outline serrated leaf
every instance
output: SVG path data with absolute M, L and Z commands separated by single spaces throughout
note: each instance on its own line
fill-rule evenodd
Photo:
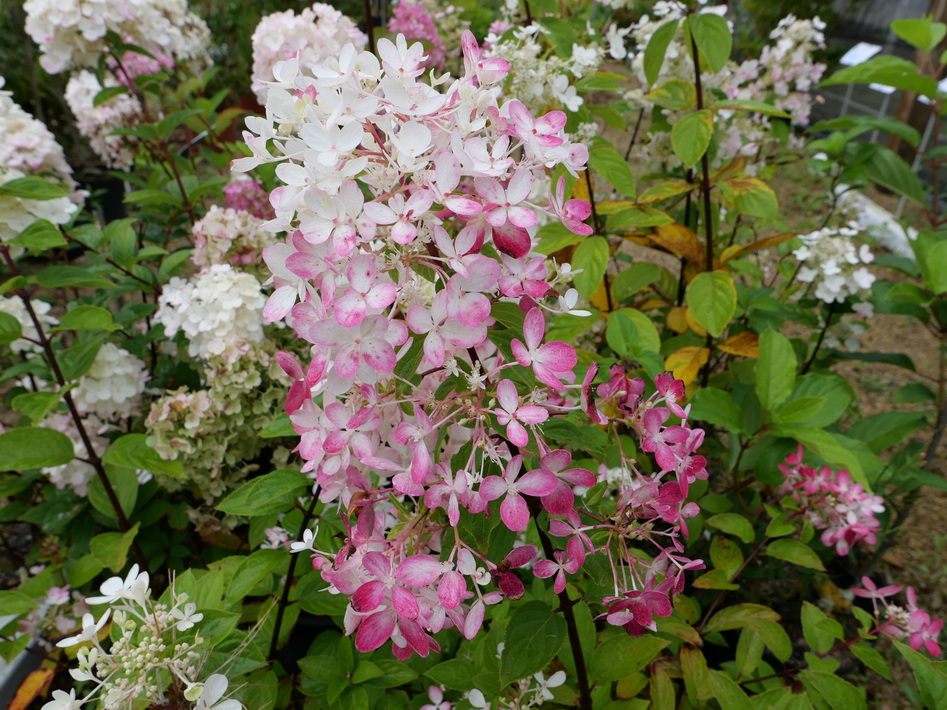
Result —
M 66 245 L 67 242 L 57 226 L 45 219 L 41 219 L 32 223 L 8 243 L 28 248 L 40 250 Z
M 23 177 L 7 181 L 0 186 L 0 195 L 4 195 L 24 199 L 43 201 L 66 197 L 66 193 L 61 188 L 47 180 L 37 177 Z
M 0 434 L 0 472 L 19 471 L 63 465 L 70 462 L 75 455 L 72 440 L 62 432 L 42 427 L 17 427 Z
M 574 284 L 580 295 L 587 299 L 598 289 L 606 272 L 610 253 L 608 242 L 604 237 L 593 236 L 584 240 L 575 251 L 572 261 L 573 269 L 583 270 L 574 277 Z
M 61 319 L 59 325 L 52 329 L 51 332 L 70 330 L 80 331 L 97 330 L 115 331 L 121 327 L 114 323 L 111 312 L 106 309 L 97 306 L 79 305 L 66 312 Z
M 653 85 L 660 73 L 668 47 L 676 32 L 679 24 L 679 19 L 673 19 L 662 24 L 654 31 L 646 46 L 643 59 L 643 64 L 646 80 L 649 86 Z
M 233 492 L 217 505 L 217 509 L 230 514 L 248 516 L 259 516 L 285 512 L 293 507 L 294 500 L 301 490 L 312 485 L 312 481 L 301 472 L 290 469 L 280 469 L 271 473 L 252 479 Z
M 183 475 L 183 464 L 176 460 L 169 461 L 161 458 L 159 454 L 147 444 L 147 437 L 143 434 L 126 434 L 112 442 L 102 458 L 105 462 L 118 467 L 164 474 L 176 477 Z
M 719 337 L 727 327 L 736 310 L 737 302 L 736 288 L 731 274 L 723 271 L 701 272 L 687 287 L 685 300 L 690 312 L 700 325 L 715 337 Z
M 604 683 L 617 680 L 643 668 L 671 643 L 667 640 L 647 635 L 636 638 L 620 634 L 607 639 L 594 649 L 590 662 L 590 678 L 597 683 Z
M 755 538 L 755 531 L 747 518 L 742 515 L 731 513 L 722 513 L 713 516 L 706 521 L 706 525 L 717 529 L 737 537 L 745 543 L 749 544 L 753 542 Z
M 729 59 L 732 46 L 732 36 L 726 19 L 713 13 L 699 13 L 688 16 L 686 21 L 688 29 L 701 55 L 706 61 L 708 66 L 713 73 L 719 72 L 726 64 Z
M 673 126 L 671 132 L 672 149 L 675 155 L 688 167 L 693 167 L 708 150 L 713 133 L 713 113 L 708 109 L 702 109 L 683 115 Z
M 795 381 L 796 359 L 794 350 L 786 337 L 773 330 L 767 330 L 759 338 L 759 358 L 756 364 L 756 391 L 764 410 L 773 411 L 786 401 L 792 393 Z

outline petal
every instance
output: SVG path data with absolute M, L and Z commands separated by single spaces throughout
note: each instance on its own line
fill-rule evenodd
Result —
M 430 555 L 416 554 L 405 559 L 399 564 L 395 573 L 395 577 L 403 580 L 407 585 L 418 587 L 426 586 L 434 582 L 444 571 L 442 564 Z
M 500 509 L 501 520 L 512 531 L 517 532 L 525 529 L 529 521 L 529 514 L 527 505 L 524 499 L 520 496 L 516 494 L 506 496 L 501 504 Z
M 386 588 L 384 583 L 379 580 L 373 580 L 362 585 L 358 588 L 351 598 L 351 603 L 354 610 L 361 613 L 374 611 L 384 600 L 386 595 Z
M 374 614 L 362 620 L 356 633 L 355 646 L 360 652 L 369 652 L 379 648 L 390 639 L 396 625 L 396 614 L 389 609 Z
M 559 485 L 559 480 L 555 475 L 548 471 L 543 469 L 539 469 L 528 472 L 517 480 L 515 485 L 517 490 L 528 495 L 539 497 L 548 495 L 553 493 Z
M 400 618 L 414 619 L 419 615 L 419 608 L 414 596 L 408 589 L 402 586 L 394 586 L 391 591 L 392 593 L 392 602 L 395 610 Z

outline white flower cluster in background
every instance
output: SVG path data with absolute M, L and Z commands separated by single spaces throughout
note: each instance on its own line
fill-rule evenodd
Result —
M 731 100 L 769 102 L 787 113 L 795 126 L 807 126 L 814 98 L 809 91 L 821 78 L 826 66 L 813 61 L 813 53 L 824 46 L 823 25 L 818 19 L 800 20 L 788 15 L 769 36 L 773 43 L 764 47 L 760 59 L 749 59 L 740 64 L 730 61 L 717 73 L 701 72 L 701 83 L 704 91 L 720 90 Z M 645 97 L 648 91 L 674 78 L 694 82 L 695 74 L 690 48 L 684 42 L 683 21 L 687 8 L 680 2 L 658 2 L 652 9 L 652 15 L 645 15 L 627 30 L 636 49 L 630 55 L 632 68 L 639 80 L 641 86 L 626 92 L 625 97 L 630 104 L 649 111 L 654 105 Z M 718 167 L 738 156 L 748 157 L 747 174 L 756 174 L 765 162 L 767 152 L 779 141 L 771 130 L 771 118 L 745 110 L 718 110 L 716 114 L 715 126 L 718 147 L 711 166 Z M 668 22 L 678 22 L 678 28 L 668 45 L 661 69 L 653 85 L 648 84 L 644 70 L 644 54 L 649 41 L 657 29 Z M 678 160 L 673 154 L 669 131 L 651 129 L 647 140 L 635 144 L 635 157 L 644 162 L 678 164 Z M 625 31 L 612 25 L 606 35 L 612 56 L 619 57 L 624 50 Z M 699 12 L 725 15 L 727 6 L 703 6 Z M 665 109 L 663 113 L 671 126 L 678 120 L 681 113 Z
M 137 126 L 142 118 L 143 109 L 138 99 L 131 94 L 121 94 L 110 98 L 97 106 L 93 105 L 94 98 L 103 89 L 94 73 L 83 69 L 70 78 L 65 91 L 66 102 L 77 119 L 77 125 L 81 135 L 88 140 L 93 151 L 108 167 L 126 170 L 130 169 L 134 162 L 136 139 L 132 136 L 113 134 L 116 129 Z M 117 86 L 119 82 L 107 75 L 105 79 L 106 88 Z
M 257 218 L 245 211 L 215 206 L 211 207 L 204 217 L 193 225 L 194 249 L 190 259 L 197 267 L 208 267 L 212 265 L 230 263 L 246 267 L 258 264 L 262 275 L 262 252 L 264 248 L 276 243 L 274 235 L 262 228 L 263 220 Z
M 166 284 L 160 297 L 156 320 L 164 325 L 166 334 L 171 338 L 180 330 L 187 336 L 189 343 L 188 351 L 191 356 L 203 360 L 218 358 L 229 360 L 235 359 L 248 352 L 253 344 L 263 340 L 263 307 L 266 301 L 260 282 L 250 274 L 237 271 L 229 264 L 216 264 L 187 280 L 176 276 Z
M 127 42 L 149 49 L 157 49 L 179 61 L 204 56 L 210 37 L 210 32 L 205 22 L 187 9 L 187 0 L 26 0 L 23 7 L 27 15 L 25 29 L 41 49 L 40 64 L 52 75 L 71 68 L 95 66 L 100 55 L 106 53 L 106 34 L 112 30 Z
M 825 303 L 840 302 L 851 296 L 857 296 L 871 287 L 876 278 L 865 266 L 875 259 L 867 245 L 857 246 L 854 240 L 861 232 L 856 223 L 849 226 L 838 228 L 829 227 L 801 236 L 804 244 L 793 252 L 800 264 L 796 277 L 798 281 L 815 285 L 814 296 Z
M 43 468 L 42 471 L 58 489 L 71 488 L 77 496 L 84 497 L 88 494 L 88 485 L 97 473 L 92 465 L 88 463 L 89 453 L 75 425 L 71 415 L 62 413 L 52 413 L 45 418 L 43 426 L 60 432 L 69 437 L 73 444 L 75 457 L 67 463 L 59 466 Z M 85 416 L 82 421 L 95 452 L 102 452 L 107 449 L 109 442 L 101 433 L 104 428 L 101 422 L 94 416 Z
M 273 67 L 277 62 L 299 56 L 299 68 L 305 71 L 328 57 L 337 56 L 344 45 L 351 43 L 360 51 L 365 48 L 366 38 L 353 21 L 329 5 L 317 2 L 297 15 L 291 10 L 271 14 L 263 17 L 252 35 L 253 67 L 251 88 L 261 103 L 265 102 L 267 89 L 266 83 L 274 81 Z
M 0 312 L 6 313 L 17 319 L 20 324 L 22 337 L 8 344 L 12 351 L 18 353 L 28 352 L 37 354 L 42 352 L 41 346 L 26 339 L 37 340 L 38 334 L 34 324 L 20 296 L 0 296 Z M 49 303 L 36 299 L 31 299 L 31 305 L 44 331 L 53 326 L 58 325 L 58 319 L 49 314 L 51 307 Z
M 70 669 L 70 676 L 84 685 L 85 697 L 77 699 L 74 688 L 69 694 L 58 690 L 42 710 L 76 709 L 94 699 L 102 710 L 123 710 L 133 707 L 165 706 L 171 696 L 169 691 L 173 688 L 198 710 L 239 710 L 244 706 L 235 699 L 221 700 L 226 693 L 228 682 L 225 676 L 215 673 L 201 683 L 203 660 L 200 650 L 202 641 L 199 625 L 205 617 L 186 594 L 177 592 L 173 580 L 168 593 L 169 603 L 153 602 L 148 572 L 140 572 L 136 563 L 125 578 L 111 577 L 100 586 L 100 596 L 90 597 L 85 602 L 91 606 L 109 605 L 97 621 L 92 613 L 84 614 L 78 626 L 79 632 L 58 642 L 57 647 L 66 648 L 79 645 L 76 668 Z M 112 616 L 112 642 L 107 650 L 99 639 L 99 633 Z
M 10 92 L 1 90 L 6 81 L 0 76 L 0 185 L 24 177 L 41 177 L 54 183 L 65 192 L 66 196 L 44 201 L 29 200 L 7 195 L 0 195 L 0 241 L 9 241 L 38 219 L 46 219 L 56 224 L 65 224 L 78 209 L 77 203 L 84 199 L 85 193 L 77 190 L 70 166 L 66 163 L 62 148 L 44 124 L 29 114 L 13 100 Z
M 104 343 L 98 352 L 92 366 L 86 374 L 81 377 L 77 386 L 72 395 L 76 405 L 83 414 L 95 414 L 106 422 L 129 417 L 140 406 L 140 396 L 144 392 L 148 379 L 148 373 L 144 362 L 125 350 L 111 343 Z
M 584 99 L 576 93 L 575 82 L 585 76 L 596 72 L 604 57 L 604 51 L 601 46 L 594 44 L 587 46 L 573 45 L 572 57 L 565 59 L 548 52 L 537 38 L 547 30 L 538 24 L 534 23 L 525 27 L 515 29 L 511 40 L 493 43 L 485 54 L 492 57 L 500 57 L 509 61 L 510 71 L 504 89 L 507 98 L 520 100 L 532 112 L 538 114 L 561 106 L 570 111 L 578 111 Z

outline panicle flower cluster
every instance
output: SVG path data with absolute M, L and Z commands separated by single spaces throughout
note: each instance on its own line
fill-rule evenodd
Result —
M 188 10 L 186 0 L 26 0 L 24 7 L 26 16 L 25 30 L 41 48 L 40 64 L 52 75 L 71 68 L 95 66 L 100 56 L 109 52 L 105 34 L 113 32 L 133 44 L 170 57 L 177 61 L 187 60 L 203 56 L 210 39 L 210 32 L 205 22 Z
M 220 207 L 215 205 L 210 208 L 203 218 L 193 225 L 194 250 L 191 255 L 191 261 L 200 268 L 206 268 L 218 264 L 230 264 L 243 266 L 244 270 L 260 276 L 256 271 L 262 271 L 262 250 L 275 242 L 274 235 L 262 228 L 263 220 L 254 216 L 247 211 Z
M 549 533 L 564 540 L 555 557 L 532 567 L 561 589 L 591 554 L 607 554 L 615 567 L 615 596 L 609 620 L 635 633 L 654 626 L 653 617 L 670 614 L 670 597 L 683 588 L 683 571 L 703 564 L 684 558 L 678 531 L 697 506 L 685 503 L 688 481 L 706 472 L 694 453 L 704 433 L 690 428 L 676 400 L 684 390 L 669 374 L 658 379 L 659 395 L 629 401 L 621 367 L 599 396 L 622 402 L 618 417 L 642 432 L 642 447 L 657 454 L 660 472 L 621 491 L 614 520 L 586 526 L 576 508 L 575 486 L 590 488 L 597 478 L 543 436 L 544 422 L 571 413 L 607 423 L 591 403 L 595 366 L 575 385 L 576 348 L 562 341 L 545 341 L 545 312 L 575 312 L 577 293 L 554 288 L 569 270 L 549 271 L 545 258 L 533 251 L 540 213 L 551 213 L 573 232 L 588 236 L 589 203 L 564 198 L 564 180 L 541 208 L 530 199 L 533 184 L 558 163 L 575 172 L 587 162 L 588 150 L 562 136 L 566 115 L 555 110 L 537 118 L 517 98 L 498 105 L 498 85 L 509 73 L 509 61 L 485 56 L 470 32 L 463 36 L 464 74 L 422 84 L 424 51 L 420 44 L 380 40 L 377 57 L 349 46 L 305 76 L 294 59 L 276 66 L 263 118 L 248 118 L 245 136 L 253 156 L 235 161 L 238 171 L 272 161 L 283 184 L 270 196 L 277 215 L 268 228 L 288 231 L 286 241 L 263 251 L 276 287 L 263 312 L 268 320 L 285 319 L 313 353 L 308 365 L 286 352 L 277 356 L 292 383 L 285 406 L 300 440 L 297 449 L 324 502 L 339 502 L 347 532 L 341 552 L 315 551 L 311 531 L 293 551 L 310 550 L 331 592 L 349 596 L 344 625 L 360 651 L 372 651 L 389 642 L 400 659 L 440 648 L 432 634 L 451 626 L 470 639 L 480 630 L 487 605 L 521 597 L 526 588 L 513 570 L 531 565 L 537 548 L 520 544 L 490 560 L 462 533 L 461 519 L 492 510 L 512 532 L 524 531 L 532 515 L 544 508 L 553 518 Z M 607 541 L 593 546 L 587 530 L 607 529 Z M 494 343 L 487 332 L 500 329 L 508 336 Z M 654 545 L 645 555 L 632 545 Z M 682 423 L 664 426 L 673 413 Z
M 461 11 L 449 5 L 445 10 L 435 10 L 437 17 L 430 6 L 435 4 L 418 0 L 402 0 L 394 6 L 388 25 L 389 32 L 403 34 L 408 41 L 420 40 L 428 43 L 428 54 L 424 65 L 426 69 L 443 70 L 447 56 L 447 51 L 441 30 L 443 19 Z M 459 54 L 459 41 L 456 45 Z
M 63 151 L 47 127 L 28 113 L 13 100 L 11 92 L 2 90 L 6 80 L 0 76 L 0 132 L 3 136 L 0 146 L 0 185 L 23 177 L 42 177 L 59 186 L 67 195 L 44 201 L 29 200 L 9 195 L 0 195 L 0 242 L 12 239 L 32 223 L 40 219 L 46 219 L 56 224 L 64 224 L 73 216 L 86 193 L 77 189 L 70 166 L 66 163 Z
M 232 699 L 216 705 L 226 690 L 227 679 L 219 674 L 211 675 L 204 684 L 199 681 L 202 667 L 200 624 L 204 616 L 185 593 L 177 593 L 173 581 L 166 595 L 168 602 L 153 602 L 148 572 L 140 573 L 136 563 L 125 578 L 112 577 L 101 585 L 100 596 L 85 599 L 89 606 L 109 605 L 97 622 L 92 612 L 84 614 L 79 625 L 79 633 L 61 640 L 55 645 L 64 648 L 80 645 L 77 656 L 77 668 L 70 669 L 70 674 L 76 681 L 91 684 L 91 690 L 81 699 L 76 699 L 74 689 L 70 696 L 61 691 L 42 710 L 76 709 L 81 705 L 94 699 L 103 710 L 122 710 L 144 703 L 149 707 L 167 704 L 172 696 L 190 701 L 196 710 L 213 707 L 217 710 L 238 710 L 244 706 Z M 99 639 L 100 633 L 111 617 L 113 641 L 107 651 Z
M 815 528 L 823 530 L 820 541 L 828 547 L 834 546 L 838 555 L 846 555 L 856 543 L 863 541 L 869 544 L 876 543 L 876 534 L 880 527 L 880 522 L 874 515 L 885 511 L 883 497 L 870 494 L 844 470 L 833 471 L 828 465 L 818 469 L 803 465 L 804 449 L 800 444 L 796 452 L 787 456 L 786 463 L 779 466 L 785 477 L 781 490 L 792 497 Z
M 547 51 L 540 38 L 548 30 L 536 23 L 513 30 L 513 39 L 492 43 L 487 55 L 505 58 L 511 64 L 510 76 L 504 87 L 505 95 L 520 100 L 530 111 L 541 112 L 560 105 L 571 111 L 577 111 L 583 103 L 583 98 L 576 93 L 575 81 L 596 72 L 604 57 L 602 46 L 594 43 L 584 46 L 574 44 L 571 57 L 563 58 Z
M 72 591 L 69 584 L 60 587 L 55 585 L 49 588 L 37 607 L 18 622 L 19 632 L 37 639 L 53 638 L 69 632 L 75 627 L 75 619 L 89 611 L 83 595 L 77 591 Z M 20 573 L 24 576 L 28 573 L 24 570 Z
M 251 87 L 261 104 L 265 101 L 268 83 L 274 80 L 274 67 L 277 63 L 297 56 L 300 66 L 307 69 L 329 57 L 336 56 L 344 45 L 351 43 L 359 50 L 364 48 L 366 40 L 365 36 L 351 19 L 327 4 L 317 2 L 296 15 L 292 10 L 274 13 L 263 17 L 252 34 L 253 67 Z
M 249 352 L 253 344 L 263 340 L 263 321 L 261 315 L 265 300 L 260 283 L 249 273 L 238 271 L 231 264 L 214 264 L 188 280 L 178 277 L 172 278 L 163 288 L 155 318 L 163 325 L 168 336 L 173 338 L 179 330 L 188 338 L 188 352 L 192 357 L 207 361 L 216 358 L 227 360 L 238 359 Z
M 88 492 L 88 485 L 95 476 L 95 470 L 91 464 L 86 461 L 89 457 L 89 453 L 70 415 L 54 413 L 46 417 L 42 425 L 67 435 L 72 442 L 74 450 L 74 458 L 68 463 L 53 467 L 42 468 L 42 471 L 58 489 L 71 488 L 77 496 L 84 497 Z M 100 434 L 106 429 L 94 416 L 83 417 L 83 422 L 86 427 L 88 435 L 95 451 L 103 451 L 108 445 L 108 440 Z
M 234 363 L 236 367 L 227 372 L 228 377 L 214 377 L 215 370 L 209 368 L 204 371 L 208 378 L 206 388 L 191 390 L 184 388 L 166 392 L 153 403 L 145 421 L 149 444 L 164 460 L 180 460 L 184 465 L 185 475 L 174 477 L 157 474 L 156 479 L 168 490 L 177 490 L 184 486 L 192 486 L 200 490 L 207 501 L 213 501 L 225 493 L 257 467 L 246 463 L 257 458 L 265 442 L 259 436 L 259 423 L 272 420 L 279 412 L 285 386 L 266 365 L 265 354 L 253 357 L 245 356 Z
M 268 192 L 256 181 L 243 174 L 234 174 L 224 189 L 225 199 L 227 208 L 245 212 L 259 219 L 268 220 L 274 216 L 268 201 Z
M 861 233 L 857 224 L 851 222 L 848 227 L 833 228 L 829 227 L 802 236 L 803 245 L 793 252 L 800 263 L 796 279 L 801 282 L 815 285 L 814 297 L 826 303 L 841 302 L 850 296 L 858 296 L 869 290 L 876 277 L 865 267 L 875 259 L 867 244 L 856 245 L 854 239 Z
M 940 656 L 942 651 L 938 641 L 944 623 L 942 619 L 932 618 L 929 613 L 917 606 L 916 593 L 912 587 L 908 587 L 906 593 L 907 604 L 903 606 L 892 603 L 888 599 L 903 590 L 903 585 L 876 586 L 868 576 L 861 578 L 863 588 L 854 588 L 850 591 L 856 596 L 871 600 L 876 620 L 878 625 L 873 633 L 885 634 L 898 639 L 907 639 L 909 646 L 916 651 L 923 647 L 931 656 Z
M 8 314 L 15 318 L 20 324 L 22 337 L 7 344 L 14 353 L 23 353 L 38 354 L 42 353 L 42 348 L 38 343 L 38 334 L 35 325 L 22 300 L 19 296 L 0 296 L 0 312 Z M 51 307 L 48 302 L 37 299 L 30 299 L 30 304 L 44 332 L 59 323 L 58 319 L 50 313 Z
M 72 395 L 79 410 L 83 413 L 95 415 L 104 421 L 113 421 L 130 417 L 140 406 L 140 397 L 145 389 L 149 376 L 145 363 L 125 350 L 111 343 L 105 343 L 99 350 L 92 365 L 86 374 L 81 377 Z
M 748 100 L 772 99 L 775 106 L 789 113 L 794 125 L 803 126 L 808 125 L 812 102 L 810 91 L 820 80 L 826 68 L 825 64 L 813 62 L 813 53 L 825 47 L 824 34 L 825 24 L 817 17 L 811 19 L 798 19 L 791 14 L 781 20 L 768 37 L 774 43 L 764 46 L 758 60 L 752 59 L 745 60 L 734 72 L 733 81 L 725 90 L 729 98 Z
M 478 710 L 526 710 L 543 705 L 546 701 L 555 699 L 551 690 L 560 686 L 565 682 L 566 676 L 565 671 L 559 670 L 554 673 L 547 679 L 543 673 L 536 673 L 532 676 L 520 680 L 515 684 L 514 689 L 499 699 L 495 705 L 487 702 L 482 692 L 478 689 L 471 690 L 466 694 L 466 698 L 472 707 Z M 429 698 L 434 702 L 437 697 L 443 697 L 442 690 L 432 685 L 429 689 Z M 446 702 L 439 705 L 432 704 L 421 707 L 433 710 L 451 710 L 451 704 Z M 502 653 L 504 644 L 500 643 L 498 656 Z
M 110 98 L 97 106 L 93 106 L 94 98 L 103 88 L 95 74 L 87 70 L 81 70 L 70 77 L 65 90 L 65 100 L 76 118 L 79 132 L 88 141 L 94 153 L 109 167 L 127 170 L 133 166 L 138 143 L 134 136 L 114 134 L 115 129 L 136 127 L 142 121 L 143 107 L 135 96 L 125 93 Z M 107 74 L 104 79 L 106 88 L 118 86 L 118 80 Z

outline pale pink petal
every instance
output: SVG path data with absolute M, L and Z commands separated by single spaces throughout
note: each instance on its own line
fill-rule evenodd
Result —
M 503 479 L 497 476 L 489 476 L 484 479 L 480 485 L 479 491 L 481 498 L 487 501 L 491 501 L 501 497 L 507 492 L 508 488 L 507 482 Z
M 537 469 L 527 473 L 516 481 L 516 487 L 520 492 L 530 495 L 539 497 L 548 495 L 554 492 L 559 484 L 559 479 L 553 474 L 543 469 Z
M 516 416 L 519 421 L 529 424 L 541 423 L 547 420 L 549 416 L 548 410 L 540 406 L 534 405 L 525 405 L 516 410 Z
M 529 521 L 529 514 L 527 505 L 524 499 L 516 493 L 505 497 L 500 506 L 500 513 L 503 523 L 511 530 L 515 532 L 525 529 Z
M 395 577 L 401 579 L 409 586 L 422 587 L 433 583 L 444 571 L 442 564 L 436 559 L 430 555 L 416 554 L 405 559 L 399 564 L 395 573 Z

